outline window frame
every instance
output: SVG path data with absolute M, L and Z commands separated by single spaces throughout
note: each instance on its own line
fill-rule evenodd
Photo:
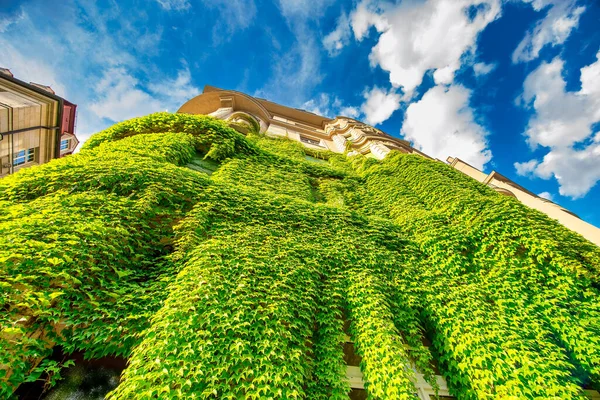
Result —
M 62 139 L 60 143 L 60 151 L 62 151 L 70 149 L 70 139 L 66 138 L 68 139 Z M 65 146 L 63 148 L 63 144 L 64 142 Z
M 300 141 L 303 143 L 309 144 L 314 146 L 323 147 L 323 146 L 320 139 L 316 139 L 300 134 Z
M 30 163 L 35 162 L 36 148 L 30 148 L 28 149 L 24 149 L 17 152 L 13 154 L 13 167 L 18 167 Z

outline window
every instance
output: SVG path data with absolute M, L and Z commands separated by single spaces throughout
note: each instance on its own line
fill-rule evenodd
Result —
M 365 389 L 362 389 L 352 388 L 349 394 L 349 399 L 352 400 L 366 400 L 367 398 L 367 393 Z
M 350 325 L 350 320 L 344 319 L 344 332 L 346 335 L 346 340 L 343 346 L 344 352 L 344 360 L 346 364 L 346 377 L 349 383 L 351 389 L 350 396 L 350 400 L 364 400 L 367 396 L 367 392 L 362 372 L 359 366 L 362 360 L 361 356 L 356 353 L 352 338 L 348 334 L 348 329 Z M 435 391 L 431 385 L 424 379 L 424 375 L 417 370 L 413 362 L 406 366 L 412 368 L 415 373 L 415 379 L 413 382 L 417 391 L 414 396 L 415 400 L 432 400 L 436 398 Z M 446 382 L 442 376 L 438 375 L 439 373 L 436 368 L 436 379 L 439 389 L 439 399 L 452 400 L 457 398 L 450 395 Z
M 327 162 L 326 160 L 320 159 L 307 155 L 305 155 L 305 159 L 307 160 L 315 163 L 326 164 Z
M 14 154 L 13 161 L 13 166 L 18 166 L 27 163 L 35 161 L 35 148 L 31 148 L 27 150 L 21 150 Z
M 63 139 L 65 140 L 61 140 L 60 145 L 60 149 L 61 151 L 69 149 L 70 145 L 70 139 Z
M 301 135 L 300 136 L 300 140 L 305 143 L 317 146 L 321 146 L 320 141 L 321 140 L 311 138 Z

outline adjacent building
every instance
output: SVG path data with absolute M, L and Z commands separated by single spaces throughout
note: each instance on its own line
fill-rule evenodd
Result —
M 76 105 L 57 95 L 50 87 L 31 82 L 27 83 L 16 78 L 8 69 L 0 68 L 0 178 L 24 168 L 45 163 L 55 158 L 59 158 L 73 153 L 79 142 L 75 134 Z
M 225 90 L 210 86 L 205 86 L 203 93 L 185 103 L 178 112 L 182 113 L 210 115 L 231 122 L 245 122 L 249 117 L 260 126 L 260 131 L 272 136 L 286 137 L 300 142 L 309 148 L 326 150 L 341 153 L 349 150 L 349 155 L 356 154 L 382 159 L 392 150 L 428 156 L 412 147 L 409 142 L 391 136 L 378 129 L 351 118 L 340 116 L 333 119 L 317 115 L 308 111 L 284 106 L 264 99 L 253 97 L 237 91 Z M 538 196 L 494 171 L 489 174 L 484 173 L 457 158 L 449 157 L 446 162 L 453 167 L 504 195 L 515 197 L 525 205 L 540 211 L 557 220 L 568 228 L 580 234 L 590 241 L 600 246 L 600 229 L 582 220 L 576 215 L 551 201 Z

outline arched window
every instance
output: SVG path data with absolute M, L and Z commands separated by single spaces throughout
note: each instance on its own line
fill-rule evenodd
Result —
M 243 134 L 248 134 L 250 133 L 257 134 L 261 132 L 261 125 L 260 120 L 253 116 L 247 113 L 243 112 L 235 112 L 227 118 L 227 122 L 235 129 L 239 132 Z

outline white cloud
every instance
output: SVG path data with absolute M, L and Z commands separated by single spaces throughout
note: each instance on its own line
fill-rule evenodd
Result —
M 528 142 L 534 149 L 537 145 L 548 147 L 565 147 L 581 141 L 592 134 L 591 125 L 600 120 L 600 61 L 581 69 L 582 89 L 578 92 L 567 92 L 565 82 L 562 76 L 564 62 L 558 57 L 549 63 L 543 63 L 535 70 L 528 75 L 524 83 L 524 90 L 521 98 L 525 105 L 531 106 L 536 113 L 529 122 L 526 134 Z
M 586 195 L 597 183 L 600 179 L 600 144 L 592 144 L 579 151 L 569 148 L 561 148 L 553 149 L 545 155 L 543 160 L 535 170 L 535 174 L 544 179 L 556 178 L 559 184 L 559 193 L 564 196 L 568 196 L 574 199 L 580 198 Z
M 189 0 L 156 0 L 164 9 L 169 10 L 180 11 L 189 9 L 191 6 Z
M 342 105 L 342 101 L 336 96 L 332 98 L 328 93 L 322 93 L 321 94 L 302 104 L 300 108 L 318 115 L 330 118 L 333 118 L 339 115 L 356 118 L 360 113 L 357 107 L 344 106 Z
M 108 119 L 112 121 L 120 121 L 134 117 L 148 114 L 154 112 L 164 110 L 160 102 L 155 99 L 149 94 L 140 88 L 138 80 L 131 75 L 124 67 L 111 68 L 104 72 L 103 78 L 97 83 L 95 90 L 100 94 L 99 99 L 90 104 L 89 109 L 99 117 Z
M 527 176 L 533 173 L 538 165 L 540 163 L 536 160 L 534 159 L 529 161 L 520 163 L 518 162 L 514 163 L 514 166 L 518 175 L 523 176 Z
M 7 16 L 3 18 L 0 18 L 0 33 L 3 33 L 7 31 L 10 27 L 11 26 L 16 24 L 21 20 L 25 18 L 25 13 L 22 8 L 19 13 L 15 15 L 11 16 Z
M 474 74 L 477 76 L 481 76 L 486 75 L 493 71 L 496 67 L 497 65 L 494 63 L 489 64 L 481 62 L 473 64 L 473 68 Z
M 254 0 L 202 0 L 202 6 L 218 10 L 218 22 L 215 23 L 215 29 L 212 35 L 219 35 L 223 36 L 223 31 L 227 32 L 231 34 L 238 30 L 242 30 L 248 28 L 254 23 L 257 12 L 257 8 Z
M 327 8 L 333 4 L 335 0 L 278 0 L 278 4 L 282 14 L 285 18 L 294 19 L 298 18 L 306 20 L 309 19 L 318 19 Z
M 167 110 L 173 112 L 177 110 L 182 103 L 199 94 L 200 90 L 191 84 L 191 76 L 187 68 L 180 71 L 175 79 L 169 79 L 156 84 L 149 84 L 145 91 L 137 79 L 123 67 L 109 69 L 105 71 L 103 77 L 97 84 L 95 89 L 100 97 L 89 106 L 90 110 L 99 118 L 104 118 L 114 121 L 120 121 L 154 112 Z
M 417 102 L 410 105 L 407 110 L 402 130 L 405 139 L 411 141 L 416 148 L 435 158 L 445 159 L 449 156 L 457 157 L 480 169 L 493 158 L 486 139 L 488 133 L 485 128 L 478 124 L 469 105 L 470 91 L 461 85 L 453 85 L 448 88 L 440 86 L 433 87 Z
M 555 46 L 564 43 L 570 34 L 572 30 L 578 26 L 580 15 L 585 11 L 585 7 L 577 6 L 577 0 L 521 0 L 527 3 L 531 3 L 535 11 L 547 11 L 547 14 L 537 23 L 533 29 L 526 34 L 513 53 L 512 58 L 514 63 L 534 60 L 538 57 L 541 49 L 547 45 Z
M 224 42 L 231 40 L 233 34 L 240 30 L 243 30 L 254 24 L 257 11 L 255 0 L 156 0 L 164 10 L 178 12 L 189 11 L 189 19 L 201 21 L 201 26 L 203 30 L 212 25 L 212 33 L 213 45 L 217 46 Z M 213 14 L 207 13 L 207 9 L 217 11 Z
M 360 115 L 360 110 L 356 107 L 344 107 L 340 109 L 339 114 L 341 116 L 343 116 L 353 118 L 358 118 Z
M 322 80 L 320 47 L 321 41 L 317 38 L 315 26 L 317 21 L 328 7 L 332 4 L 333 0 L 279 0 L 278 5 L 292 35 L 293 41 L 286 47 L 284 52 L 278 51 L 273 54 L 272 70 L 269 78 L 265 85 L 254 93 L 254 96 L 267 98 L 272 101 L 278 102 L 285 105 L 296 107 L 301 107 L 312 94 L 315 88 Z
M 176 79 L 165 79 L 156 83 L 150 83 L 147 88 L 156 96 L 169 99 L 170 104 L 177 105 L 168 111 L 175 111 L 183 104 L 190 99 L 200 94 L 200 90 L 192 84 L 190 70 L 184 62 L 184 68 L 178 71 Z
M 582 85 L 579 95 L 590 96 L 589 99 L 594 98 L 594 104 L 598 104 L 596 102 L 600 96 L 600 50 L 597 54 L 597 61 L 581 69 L 581 76 L 580 78 Z
M 382 32 L 390 27 L 385 16 L 381 15 L 387 7 L 384 7 L 380 4 L 366 0 L 358 4 L 356 9 L 351 14 L 351 26 L 356 39 L 360 41 L 365 37 L 372 26 L 379 32 Z
M 397 5 L 374 6 L 370 0 L 363 0 L 351 15 L 352 26 L 356 39 L 360 40 L 367 34 L 370 27 L 374 26 L 380 33 L 377 45 L 373 48 L 369 58 L 373 66 L 379 66 L 384 70 L 389 72 L 389 79 L 394 87 L 402 87 L 405 92 L 409 94 L 420 84 L 425 73 L 430 70 L 434 70 L 434 78 L 437 84 L 449 84 L 453 82 L 455 72 L 461 67 L 461 60 L 464 54 L 474 52 L 478 35 L 488 24 L 500 16 L 501 8 L 501 0 L 447 0 L 405 1 Z
M 273 64 L 269 79 L 265 85 L 254 93 L 253 96 L 266 98 L 272 101 L 278 102 L 285 105 L 297 107 L 304 103 L 314 89 L 321 81 L 323 76 L 320 67 L 321 61 L 316 40 L 311 33 L 306 32 L 298 34 L 296 41 L 286 52 L 278 54 Z
M 455 74 L 464 64 L 472 65 L 477 76 L 488 74 L 495 68 L 496 64 L 474 63 L 477 38 L 481 31 L 501 14 L 502 0 L 407 0 L 395 3 L 370 0 L 362 0 L 350 14 L 349 22 L 356 40 L 362 41 L 374 28 L 378 36 L 376 45 L 372 49 L 369 57 L 372 67 L 378 66 L 389 73 L 389 79 L 393 87 L 390 91 L 376 87 L 365 93 L 365 101 L 361 107 L 367 123 L 375 125 L 387 120 L 402 104 L 411 100 L 415 90 L 421 83 L 425 74 L 432 71 L 436 86 L 428 91 L 420 101 L 409 105 L 402 131 L 406 138 L 413 141 L 416 147 L 436 157 L 444 158 L 451 155 L 459 157 L 480 168 L 491 159 L 492 155 L 485 138 L 489 132 L 478 124 L 469 105 L 470 91 L 460 85 L 452 86 Z M 348 43 L 345 33 L 348 26 L 343 14 L 335 30 L 327 36 L 330 40 L 325 44 L 328 51 L 336 53 Z M 403 95 L 398 92 L 395 88 L 402 88 Z
M 54 90 L 57 95 L 65 97 L 69 95 L 68 94 L 65 83 L 59 78 L 54 65 L 48 63 L 44 60 L 38 60 L 32 63 L 32 59 L 18 51 L 9 41 L 0 38 L 0 57 L 1 63 L 0 67 L 9 68 L 16 78 L 29 82 L 34 82 L 49 86 Z
M 160 40 L 162 28 L 154 25 L 150 31 L 142 14 L 124 19 L 118 7 L 100 11 L 92 1 L 84 1 L 73 4 L 69 2 L 60 2 L 55 5 L 33 0 L 36 6 L 27 8 L 8 30 L 0 35 L 0 63 L 11 70 L 17 78 L 49 85 L 60 95 L 78 105 L 77 135 L 83 143 L 91 134 L 99 131 L 116 121 L 157 111 L 176 111 L 182 103 L 200 92 L 192 83 L 190 71 L 185 64 L 179 71 L 160 71 L 151 59 L 161 54 Z M 40 19 L 47 18 L 47 7 L 54 7 L 57 14 L 64 17 L 51 26 L 39 23 Z M 64 57 L 56 57 L 55 51 L 58 47 L 63 49 Z
M 539 193 L 538 196 L 545 199 L 552 201 L 554 200 L 554 199 L 553 195 L 549 192 L 545 191 L 546 192 Z
M 535 113 L 531 118 L 525 133 L 530 146 L 535 147 L 539 145 L 549 148 L 541 163 L 534 160 L 524 163 L 515 163 L 518 174 L 528 174 L 545 179 L 555 178 L 559 184 L 559 194 L 576 198 L 583 197 L 600 179 L 600 133 L 593 131 L 594 125 L 600 121 L 600 51 L 595 62 L 581 69 L 581 89 L 576 92 L 567 92 L 565 82 L 562 76 L 563 62 L 559 57 L 548 63 L 543 63 L 526 78 L 521 103 L 532 108 Z
M 374 87 L 369 91 L 365 91 L 364 96 L 366 101 L 362 104 L 361 109 L 365 116 L 366 122 L 374 126 L 383 122 L 390 118 L 394 111 L 400 108 L 401 96 L 393 91 L 386 91 L 378 87 Z
M 330 105 L 330 99 L 329 95 L 325 93 L 321 93 L 320 95 L 314 97 L 314 98 L 304 102 L 300 108 L 315 114 L 323 116 L 329 117 L 330 109 L 329 111 Z
M 345 13 L 341 13 L 343 14 L 338 18 L 337 24 L 335 30 L 331 32 L 324 37 L 322 41 L 323 45 L 328 52 L 330 56 L 335 56 L 339 54 L 343 47 L 347 44 L 350 39 L 351 35 L 350 26 L 348 17 Z

